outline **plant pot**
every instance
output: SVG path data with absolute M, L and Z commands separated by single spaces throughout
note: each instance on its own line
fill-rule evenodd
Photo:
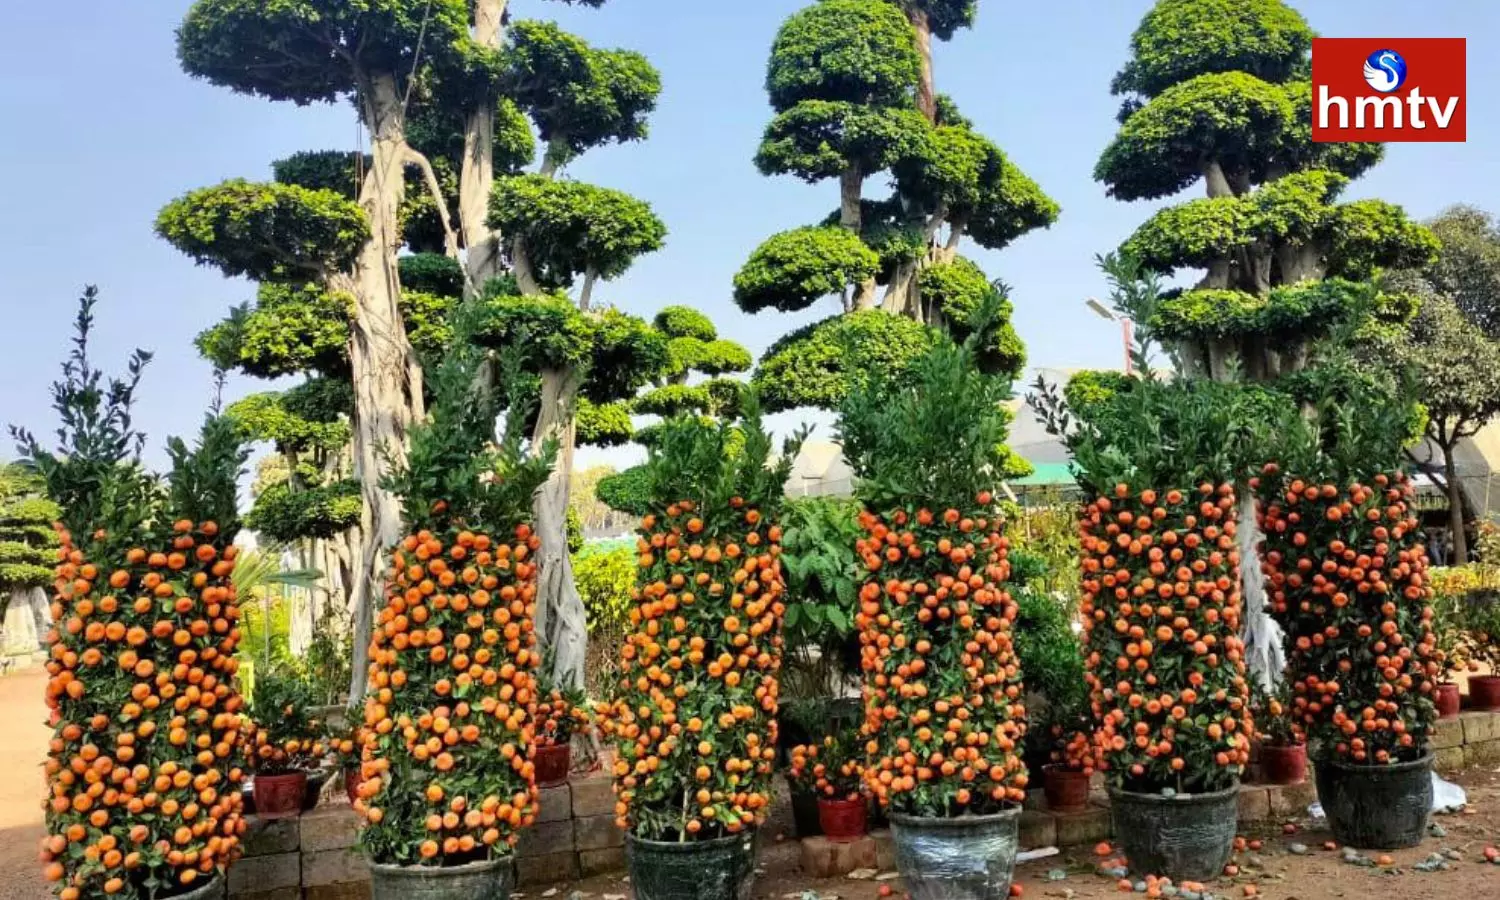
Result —
M 361 764 L 345 765 L 343 770 L 344 778 L 344 789 L 351 806 L 358 798 L 358 790 L 363 781 Z
M 1055 811 L 1073 811 L 1087 807 L 1090 785 L 1090 775 L 1080 770 L 1072 769 L 1060 764 L 1048 764 L 1042 768 L 1044 794 L 1048 809 Z
M 169 893 L 159 892 L 156 896 L 162 900 L 218 900 L 224 896 L 224 880 L 222 875 L 216 872 L 212 877 L 178 893 Z M 178 883 L 176 887 L 182 887 Z
M 331 774 L 331 770 L 324 768 L 319 768 L 308 773 L 303 801 L 300 808 L 300 812 L 309 812 L 316 808 L 322 789 L 326 784 Z
M 1264 782 L 1273 785 L 1287 785 L 1300 784 L 1306 780 L 1307 757 L 1305 744 L 1281 745 L 1266 744 L 1261 747 L 1261 771 Z
M 913 900 L 1000 900 L 1009 896 L 1019 841 L 1020 807 L 992 815 L 951 818 L 921 817 L 894 813 L 890 815 L 897 868 Z
M 511 858 L 506 856 L 452 867 L 428 866 L 405 866 L 370 863 L 372 900 L 507 900 L 514 886 L 514 872 Z
M 535 779 L 538 787 L 553 787 L 566 783 L 568 779 L 571 761 L 571 745 L 566 743 L 543 746 L 537 745 L 533 759 L 535 770 Z
M 832 842 L 845 843 L 857 840 L 868 833 L 868 804 L 863 797 L 856 799 L 832 799 L 819 797 L 816 802 L 818 818 L 822 833 Z
M 1433 799 L 1431 772 L 1433 755 L 1429 753 L 1418 760 L 1387 765 L 1356 765 L 1333 761 L 1319 762 L 1314 765 L 1318 796 L 1335 838 L 1342 843 L 1362 849 L 1396 849 L 1417 846 L 1425 836 Z
M 822 835 L 822 829 L 817 795 L 811 791 L 793 789 L 790 794 L 791 808 L 795 833 L 798 838 Z
M 1482 675 L 1469 677 L 1469 686 L 1470 708 L 1476 710 L 1500 710 L 1500 675 Z
M 306 772 L 299 771 L 281 774 L 258 774 L 252 777 L 252 788 L 256 815 L 263 819 L 276 819 L 294 816 L 300 814 L 307 790 L 308 776 Z
M 1455 683 L 1442 683 L 1437 685 L 1434 697 L 1434 701 L 1440 718 L 1453 718 L 1458 716 L 1461 710 L 1461 695 L 1459 686 Z
M 755 867 L 754 833 L 750 832 L 707 841 L 685 842 L 661 842 L 640 839 L 627 832 L 625 839 L 625 852 L 630 879 L 636 900 L 751 900 Z
M 1239 790 L 1237 785 L 1221 791 L 1198 794 L 1180 794 L 1172 797 L 1110 789 L 1110 795 L 1113 832 L 1134 873 L 1163 875 L 1177 881 L 1207 881 L 1220 875 L 1232 852 L 1237 820 Z

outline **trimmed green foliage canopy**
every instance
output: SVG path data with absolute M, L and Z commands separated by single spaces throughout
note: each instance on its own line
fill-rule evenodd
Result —
M 734 300 L 743 311 L 752 312 L 770 308 L 786 311 L 801 310 L 822 298 L 836 294 L 875 275 L 880 259 L 857 235 L 841 228 L 812 226 L 780 233 L 769 238 L 756 250 L 734 278 Z
M 16 465 L 0 465 L 0 610 L 4 609 L 12 591 L 48 586 L 52 581 L 57 538 L 52 526 L 60 514 L 57 506 L 45 497 L 45 485 L 38 477 Z
M 523 240 L 540 281 L 554 287 L 569 287 L 577 277 L 591 272 L 606 281 L 624 273 L 639 256 L 661 248 L 667 229 L 648 204 L 623 192 L 574 181 L 557 181 L 541 175 L 523 175 L 497 180 L 490 201 L 490 224 L 507 236 Z
M 774 412 L 801 407 L 836 409 L 842 401 L 855 374 L 873 369 L 900 371 L 937 339 L 937 331 L 909 318 L 891 315 L 879 310 L 864 310 L 828 318 L 787 334 L 773 344 L 764 354 L 752 380 L 767 411 Z
M 1150 98 L 1175 84 L 1203 74 L 1241 71 L 1267 81 L 1282 82 L 1304 67 L 1314 34 L 1301 15 L 1278 0 L 1165 0 L 1156 4 L 1146 15 L 1131 39 L 1133 58 L 1115 78 L 1112 87 L 1115 94 L 1136 93 Z
M 838 101 L 863 104 L 899 105 L 911 102 L 920 74 L 920 61 L 911 27 L 896 6 L 864 0 L 823 0 L 792 15 L 781 28 L 773 44 L 765 83 L 773 108 L 780 114 L 807 100 Z

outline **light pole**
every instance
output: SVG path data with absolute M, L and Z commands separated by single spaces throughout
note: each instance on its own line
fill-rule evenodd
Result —
M 1129 317 L 1121 316 L 1102 304 L 1097 298 L 1090 297 L 1085 299 L 1085 305 L 1102 318 L 1111 321 L 1117 321 L 1121 323 L 1124 348 L 1124 370 L 1126 375 L 1133 374 L 1132 352 L 1133 336 L 1133 322 Z

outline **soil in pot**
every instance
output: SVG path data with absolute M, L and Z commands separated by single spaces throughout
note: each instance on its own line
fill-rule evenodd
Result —
M 1049 809 L 1055 811 L 1075 811 L 1085 808 L 1088 803 L 1090 775 L 1080 770 L 1071 769 L 1059 764 L 1049 764 L 1042 768 L 1044 796 Z
M 1273 785 L 1286 785 L 1299 784 L 1305 781 L 1307 764 L 1306 747 L 1302 744 L 1284 745 L 1280 746 L 1267 744 L 1262 747 L 1260 759 L 1262 777 L 1265 783 Z
M 754 832 L 707 841 L 687 842 L 664 842 L 641 840 L 628 832 L 625 838 L 625 851 L 631 884 L 636 900 L 751 900 L 755 865 Z
M 308 778 L 307 772 L 298 771 L 278 774 L 257 774 L 251 779 L 256 814 L 263 819 L 276 819 L 299 815 L 306 797 Z
M 1453 718 L 1458 716 L 1461 710 L 1461 695 L 1459 685 L 1450 682 L 1438 684 L 1435 692 L 1434 701 L 1440 718 Z
M 1469 686 L 1470 708 L 1477 710 L 1500 710 L 1500 675 L 1481 675 L 1469 677 Z
M 1331 761 L 1314 765 L 1318 795 L 1333 834 L 1339 842 L 1362 849 L 1397 849 L 1418 846 L 1425 835 L 1433 798 L 1431 771 L 1433 757 L 1430 753 L 1418 760 L 1387 765 L 1354 765 Z
M 791 807 L 795 833 L 798 838 L 822 835 L 817 795 L 813 791 L 793 789 L 790 793 Z
M 890 815 L 897 866 L 912 900 L 1000 900 L 1009 896 L 1018 848 L 1020 809 L 1016 808 L 995 815 L 948 818 L 919 817 L 896 814 Z
M 819 822 L 823 834 L 831 841 L 841 843 L 852 842 L 864 836 L 868 831 L 868 804 L 864 798 L 852 799 L 832 799 L 819 797 L 816 802 Z
M 514 887 L 515 879 L 511 857 L 503 857 L 449 867 L 370 864 L 372 900 L 507 900 Z
M 1129 863 L 1132 873 L 1163 875 L 1177 881 L 1205 881 L 1218 877 L 1231 856 L 1237 820 L 1239 790 L 1237 786 L 1218 792 L 1166 796 L 1110 789 L 1110 801 L 1113 832 Z
M 566 743 L 536 747 L 534 756 L 535 778 L 538 787 L 555 787 L 567 782 L 571 763 L 571 745 Z

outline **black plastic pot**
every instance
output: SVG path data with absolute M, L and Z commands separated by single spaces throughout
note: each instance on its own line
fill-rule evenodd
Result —
M 627 832 L 625 839 L 625 851 L 631 883 L 636 900 L 751 900 L 755 862 L 753 832 L 706 841 L 666 842 L 643 840 Z
M 1176 881 L 1205 881 L 1219 876 L 1231 856 L 1237 821 L 1238 785 L 1225 790 L 1208 793 L 1167 796 L 1111 789 L 1109 793 L 1113 832 L 1134 873 L 1164 875 Z
M 1335 838 L 1342 843 L 1358 848 L 1377 849 L 1396 849 L 1417 846 L 1425 835 L 1433 801 L 1431 771 L 1433 756 L 1428 754 L 1415 761 L 1385 765 L 1354 765 L 1333 761 L 1316 762 L 1314 767 L 1318 796 Z
M 224 895 L 225 886 L 223 877 L 216 873 L 209 879 L 191 888 L 178 893 L 157 893 L 164 900 L 220 900 Z
M 428 866 L 407 866 L 370 863 L 373 900 L 507 900 L 516 882 L 510 856 L 450 867 Z
M 1018 848 L 1020 807 L 992 815 L 951 818 L 921 817 L 894 813 L 890 815 L 897 867 L 913 900 L 1001 900 L 1008 897 Z
M 798 838 L 822 835 L 822 830 L 818 810 L 817 797 L 814 792 L 803 790 L 791 790 L 790 795 L 791 807 L 795 832 Z

